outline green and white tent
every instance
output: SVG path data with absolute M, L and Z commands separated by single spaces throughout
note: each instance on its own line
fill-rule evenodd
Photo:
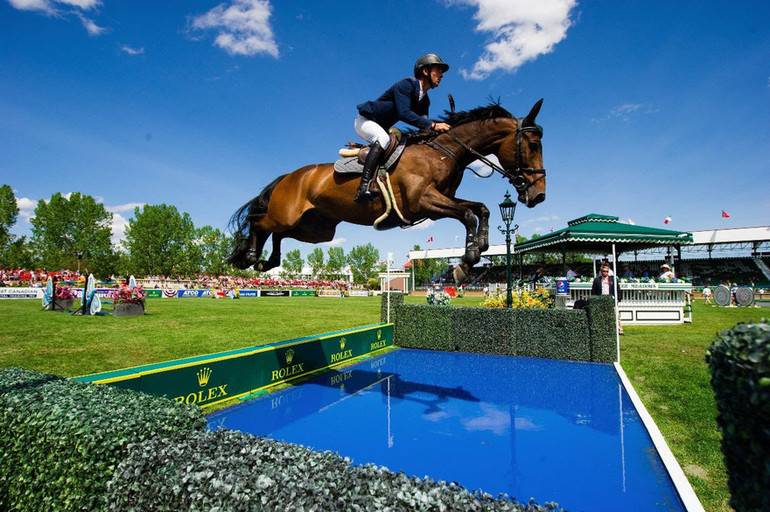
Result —
M 602 254 L 630 252 L 657 247 L 678 247 L 693 243 L 693 238 L 691 233 L 620 223 L 618 217 L 592 213 L 569 222 L 567 227 L 516 245 L 513 254 L 520 255 L 531 253 L 557 253 L 576 252 L 590 254 Z

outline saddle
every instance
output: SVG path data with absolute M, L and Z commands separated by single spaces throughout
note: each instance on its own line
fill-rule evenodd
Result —
M 347 147 L 339 150 L 339 153 L 342 158 L 335 162 L 334 167 L 335 172 L 342 173 L 362 173 L 365 162 L 370 150 L 370 146 L 348 141 Z M 389 133 L 390 140 L 388 147 L 382 159 L 382 166 L 388 171 L 396 164 L 405 146 L 401 132 L 397 129 L 392 129 Z

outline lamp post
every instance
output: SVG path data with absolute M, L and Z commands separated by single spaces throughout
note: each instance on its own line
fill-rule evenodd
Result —
M 519 226 L 515 225 L 511 229 L 516 207 L 516 202 L 512 201 L 509 193 L 507 190 L 503 201 L 499 205 L 501 216 L 505 225 L 505 229 L 498 225 L 498 230 L 506 236 L 506 247 L 507 251 L 506 256 L 507 284 L 507 292 L 506 299 L 508 308 L 512 307 L 512 287 L 511 264 L 511 231 L 515 233 Z

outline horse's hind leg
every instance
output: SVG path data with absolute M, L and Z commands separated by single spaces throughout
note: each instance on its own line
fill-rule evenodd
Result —
M 245 257 L 245 266 L 242 268 L 247 268 L 250 266 L 258 264 L 259 258 L 261 255 L 262 250 L 266 242 L 270 235 L 270 233 L 256 228 L 256 225 L 253 225 L 250 233 L 249 248 Z

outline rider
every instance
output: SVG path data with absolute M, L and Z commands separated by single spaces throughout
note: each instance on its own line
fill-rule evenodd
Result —
M 414 65 L 414 78 L 408 77 L 397 82 L 375 100 L 366 102 L 357 106 L 359 113 L 354 124 L 357 134 L 372 145 L 364 165 L 361 182 L 356 192 L 354 201 L 359 202 L 363 200 L 372 201 L 376 192 L 369 189 L 370 182 L 389 143 L 388 129 L 400 120 L 421 129 L 443 132 L 449 130 L 450 126 L 443 122 L 431 121 L 428 116 L 430 102 L 427 91 L 438 86 L 444 74 L 450 67 L 437 54 L 429 53 L 419 58 Z

